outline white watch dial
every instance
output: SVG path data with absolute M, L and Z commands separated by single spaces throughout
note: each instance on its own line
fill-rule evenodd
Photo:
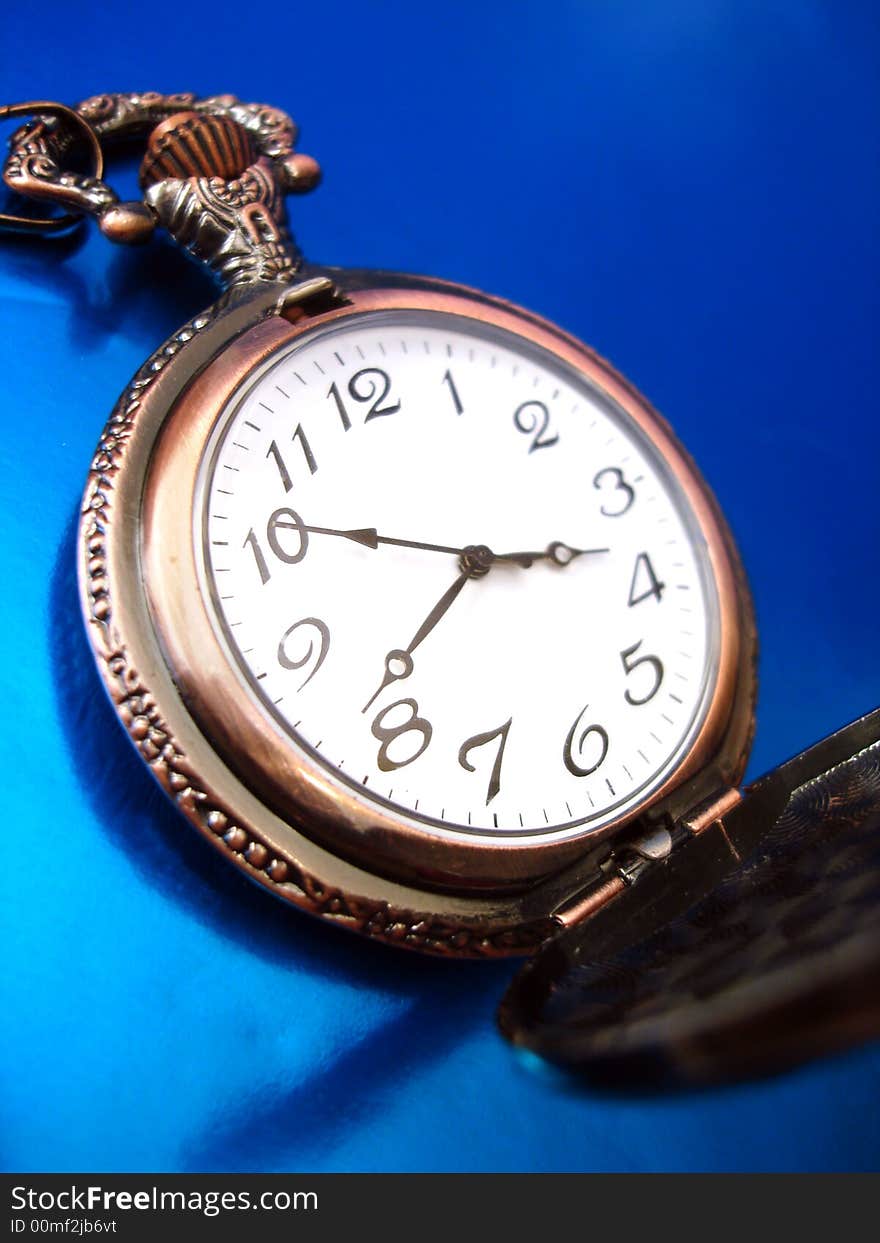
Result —
M 700 531 L 684 494 L 652 444 L 628 416 L 566 364 L 509 332 L 436 311 L 387 311 L 353 317 L 285 346 L 256 371 L 219 419 L 203 462 L 194 534 L 202 565 L 203 590 L 232 666 L 266 713 L 340 779 L 438 833 L 562 839 L 605 824 L 639 805 L 681 761 L 705 716 L 717 673 L 718 598 Z

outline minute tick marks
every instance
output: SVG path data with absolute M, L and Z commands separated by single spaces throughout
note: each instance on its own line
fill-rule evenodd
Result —
M 224 421 L 213 457 L 215 479 L 236 471 L 235 490 L 223 489 L 227 539 L 205 541 L 236 553 L 207 573 L 234 593 L 238 631 L 218 604 L 227 642 L 238 649 L 253 695 L 335 775 L 380 805 L 448 832 L 569 835 L 608 822 L 663 779 L 702 704 L 707 656 L 703 583 L 678 503 L 647 448 L 587 390 L 502 335 L 476 334 L 423 320 L 394 323 L 383 339 L 373 326 L 334 328 L 333 349 L 318 335 L 271 360 Z M 289 399 L 290 383 L 308 390 L 261 425 L 242 414 Z M 670 666 L 683 636 L 695 677 L 685 682 Z M 697 607 L 685 633 L 669 575 Z M 657 536 L 660 517 L 674 523 L 675 554 Z M 664 682 L 668 717 L 649 704 Z M 406 781 L 376 782 L 376 772 L 405 771 Z M 472 559 L 487 538 L 497 551 Z M 571 768 L 562 758 L 570 733 Z

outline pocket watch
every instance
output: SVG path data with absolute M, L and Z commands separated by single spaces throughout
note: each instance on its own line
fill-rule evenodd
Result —
M 772 790 L 739 791 L 754 726 L 756 631 L 747 581 L 724 517 L 690 457 L 651 405 L 600 356 L 553 324 L 507 302 L 444 280 L 307 264 L 287 231 L 283 196 L 316 186 L 317 162 L 293 150 L 297 130 L 283 111 L 225 96 L 107 94 L 70 108 L 47 102 L 2 109 L 33 118 L 13 136 L 4 175 L 11 190 L 64 207 L 64 217 L 5 219 L 33 230 L 60 230 L 91 214 L 111 242 L 144 242 L 160 227 L 217 277 L 219 300 L 172 335 L 126 387 L 101 436 L 85 488 L 78 545 L 82 607 L 98 670 L 120 721 L 152 774 L 186 818 L 230 862 L 273 895 L 334 924 L 409 949 L 469 957 L 538 953 L 505 1004 L 503 1024 L 510 1037 L 566 1062 L 609 1061 L 596 1031 L 595 993 L 610 986 L 582 973 L 591 942 L 607 954 L 654 936 L 732 874 L 777 824 L 795 790 L 847 761 L 859 767 L 859 808 L 871 819 L 879 728 L 875 714 L 801 765 L 771 775 Z M 103 144 L 143 135 L 142 201 L 121 203 L 103 178 Z M 656 1001 L 676 969 L 667 945 L 642 988 Z M 701 980 L 718 930 L 703 917 L 705 943 L 690 965 Z M 94 164 L 88 175 L 70 171 L 74 148 L 84 145 Z M 617 995 L 598 1028 L 627 1011 Z

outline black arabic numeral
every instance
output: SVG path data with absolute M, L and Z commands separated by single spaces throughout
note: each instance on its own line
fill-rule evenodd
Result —
M 318 468 L 316 460 L 310 446 L 304 430 L 301 424 L 298 424 L 292 438 L 295 441 L 299 441 L 309 469 L 310 474 L 314 475 Z
M 631 507 L 635 498 L 635 489 L 626 481 L 623 471 L 617 467 L 606 467 L 599 471 L 594 478 L 593 483 L 594 488 L 610 493 L 609 500 L 614 494 L 619 492 L 623 494 L 617 502 L 617 508 L 607 508 L 606 503 L 602 505 L 600 511 L 604 516 L 617 517 L 624 515 Z M 609 477 L 614 480 L 614 486 L 607 488 L 603 480 Z
M 646 694 L 637 697 L 627 688 L 624 694 L 625 701 L 634 706 L 640 706 L 647 703 L 655 696 L 661 685 L 664 674 L 664 668 L 660 659 L 653 655 L 645 654 L 635 659 L 631 659 L 642 645 L 641 640 L 620 653 L 621 660 L 627 676 L 640 666 L 648 664 L 653 672 L 653 684 Z
M 481 747 L 497 739 L 499 743 L 488 786 L 486 801 L 487 807 L 500 791 L 500 779 L 503 756 L 512 719 L 510 717 L 504 724 L 497 728 L 471 737 L 461 745 L 458 755 L 458 762 L 466 771 L 475 772 L 476 768 L 468 759 L 469 752 L 473 749 Z
M 568 771 L 577 777 L 586 777 L 595 772 L 605 760 L 609 745 L 609 737 L 607 731 L 599 724 L 589 724 L 578 731 L 581 721 L 590 704 L 586 704 L 573 723 L 567 736 L 563 750 L 563 760 Z M 585 759 L 592 759 L 594 755 L 596 761 L 584 763 Z M 592 739 L 588 745 L 588 738 Z
M 351 422 L 336 383 L 332 383 L 328 392 L 328 397 L 333 397 L 337 407 L 344 430 L 347 431 L 351 429 Z
M 312 661 L 315 649 L 314 637 L 307 638 L 308 645 L 304 654 L 297 659 L 290 654 L 289 642 L 294 635 L 304 627 L 317 631 L 320 641 L 319 651 L 313 667 L 304 680 L 296 689 L 301 691 L 320 668 L 329 650 L 330 640 L 329 630 L 326 624 L 316 617 L 307 617 L 296 622 L 287 629 L 279 642 L 277 656 L 280 665 L 284 668 L 291 670 L 301 669 Z
M 390 405 L 381 404 L 389 394 L 391 381 L 387 373 L 378 368 L 364 368 L 357 372 L 349 381 L 348 388 L 350 395 L 356 400 L 364 403 L 372 401 L 370 409 L 365 418 L 365 422 L 377 417 L 387 416 L 399 411 L 401 407 L 400 401 Z
M 262 585 L 264 585 L 269 581 L 271 574 L 257 537 L 253 529 L 250 529 L 244 541 L 243 547 L 250 545 L 256 562 Z
M 360 403 L 372 403 L 364 421 L 397 413 L 401 408 L 401 402 L 383 405 L 390 392 L 391 382 L 387 373 L 380 368 L 368 367 L 360 370 L 353 375 L 347 384 L 348 392 L 352 399 Z M 351 420 L 342 397 L 335 383 L 330 386 L 328 397 L 332 396 L 336 404 L 345 431 L 351 429 Z
M 537 400 L 530 400 L 521 404 L 514 413 L 513 420 L 517 430 L 527 435 L 534 436 L 527 452 L 531 453 L 540 448 L 550 447 L 558 442 L 559 438 L 558 433 L 549 437 L 544 436 L 549 427 L 550 415 L 547 405 Z
M 295 564 L 302 560 L 306 554 L 309 540 L 308 532 L 298 514 L 290 508 L 280 508 L 273 512 L 267 524 L 266 537 L 272 553 L 280 560 L 289 564 Z M 262 584 L 266 585 L 272 575 L 255 531 L 250 529 L 245 539 L 243 547 L 251 546 Z M 281 542 L 282 537 L 279 533 L 287 530 L 297 530 L 299 545 L 296 553 L 291 553 L 284 548 Z
M 294 485 L 276 441 L 272 440 L 265 456 L 274 458 L 284 489 L 285 493 L 289 493 Z M 299 441 L 311 475 L 317 472 L 317 463 L 302 425 L 298 424 L 292 437 L 292 441 Z
M 637 555 L 629 592 L 628 605 L 631 607 L 653 596 L 659 604 L 666 585 L 657 578 L 647 552 L 642 552 Z M 646 582 L 646 586 L 641 585 Z
M 273 457 L 279 473 L 286 494 L 291 491 L 292 486 L 292 481 L 276 441 L 273 440 L 270 444 L 266 454 L 266 458 Z
M 442 380 L 448 387 L 457 415 L 463 414 L 463 406 L 451 373 L 451 370 L 447 369 L 444 374 Z
M 272 513 L 267 525 L 267 541 L 272 552 L 280 560 L 288 564 L 295 564 L 303 560 L 307 552 L 309 541 L 308 533 L 302 520 L 296 512 L 288 508 L 279 508 Z M 286 530 L 296 530 L 299 543 L 296 553 L 291 553 L 282 546 L 280 533 Z
M 403 698 L 388 705 L 377 714 L 371 726 L 372 735 L 381 743 L 377 758 L 377 766 L 384 772 L 393 771 L 410 764 L 420 757 L 427 748 L 432 738 L 433 729 L 430 723 L 418 715 L 419 710 L 417 702 L 411 698 Z M 417 733 L 421 740 L 417 750 L 406 758 L 399 760 L 392 759 L 389 754 L 389 747 L 398 738 L 410 733 Z M 383 723 L 386 717 L 400 707 L 408 708 L 411 714 L 397 725 L 387 726 Z

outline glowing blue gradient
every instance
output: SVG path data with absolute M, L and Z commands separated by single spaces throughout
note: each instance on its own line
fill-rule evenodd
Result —
M 181 7 L 147 33 L 141 9 L 43 4 L 38 58 L 20 54 L 36 38 L 30 11 L 17 5 L 4 15 L 0 89 L 9 100 L 48 95 L 69 101 L 110 88 L 225 91 L 286 106 L 303 124 L 303 147 L 325 165 L 326 186 L 291 207 L 297 237 L 316 260 L 436 273 L 505 295 L 553 318 L 615 360 L 669 418 L 704 470 L 735 530 L 754 586 L 763 645 L 761 699 L 753 775 L 878 703 L 878 273 L 876 119 L 880 105 L 880 34 L 874 5 L 761 2 L 476 4 L 454 0 L 438 9 L 403 4 L 276 7 L 263 23 L 230 4 Z M 840 1169 L 877 1166 L 879 1051 L 866 1049 L 768 1083 L 670 1100 L 613 1100 L 580 1093 L 510 1052 L 493 1028 L 493 1011 L 512 966 L 425 961 L 360 942 L 281 909 L 216 860 L 161 801 L 104 703 L 83 638 L 74 589 L 72 526 L 89 457 L 115 396 L 151 349 L 214 295 L 203 277 L 162 244 L 136 253 L 113 249 L 92 230 L 86 242 L 0 247 L 3 496 L 2 689 L 4 790 L 0 1007 L 3 1166 L 28 1170 L 315 1170 Z

